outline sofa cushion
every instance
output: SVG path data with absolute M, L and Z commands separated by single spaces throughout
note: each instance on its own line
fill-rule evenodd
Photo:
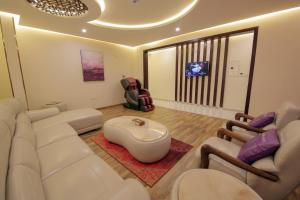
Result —
M 75 130 L 68 124 L 67 123 L 63 123 L 61 124 L 55 125 L 51 127 L 43 129 L 41 129 L 37 131 L 35 131 L 37 142 L 37 148 L 40 148 L 46 145 L 50 144 L 59 140 L 64 139 L 71 136 L 76 136 L 77 134 Z
M 16 122 L 19 123 L 25 123 L 30 124 L 31 127 L 31 121 L 29 117 L 25 113 L 21 113 L 17 115 Z
M 15 138 L 21 138 L 26 140 L 31 143 L 34 148 L 36 148 L 36 137 L 32 129 L 31 124 L 23 121 L 24 122 L 17 122 L 16 127 L 15 134 Z
M 40 177 L 40 174 L 30 168 L 27 167 L 22 165 L 18 165 L 11 168 L 10 167 L 8 178 L 8 189 L 7 200 L 44 200 L 46 199 L 44 194 L 43 187 Z
M 47 200 L 96 200 L 105 200 L 110 199 L 109 197 L 116 192 L 116 190 L 122 186 L 123 182 L 120 176 L 113 171 L 111 167 L 107 165 L 104 161 L 100 159 L 95 155 L 91 155 L 65 168 L 50 176 L 46 179 L 43 182 L 44 187 Z
M 38 130 L 51 127 L 55 125 L 63 123 L 67 123 L 73 127 L 77 132 L 82 133 L 82 131 L 86 131 L 91 130 L 98 128 L 100 128 L 103 124 L 102 117 L 102 113 L 99 111 L 91 108 L 88 108 L 84 109 L 79 109 L 62 112 L 54 116 L 41 120 L 34 122 L 33 125 L 34 130 Z
M 276 121 L 276 127 L 277 129 L 281 129 L 283 128 L 291 121 L 300 119 L 300 108 L 289 102 L 285 102 L 287 103 L 282 104 L 280 108 L 277 110 Z
M 87 145 L 77 136 L 73 136 L 58 141 L 50 144 L 38 149 L 38 153 L 40 161 L 41 169 L 41 174 L 43 179 L 70 165 L 71 165 L 93 153 Z
M 244 183 L 246 180 L 246 171 L 238 167 L 237 167 L 217 156 L 210 154 L 209 157 L 209 168 L 219 170 L 231 175 L 243 181 Z M 196 154 L 197 160 L 201 161 L 201 147 L 205 144 L 207 144 L 235 158 L 236 158 L 239 152 L 240 148 L 241 147 L 233 143 L 217 137 L 211 137 L 202 143 L 202 145 L 196 150 Z
M 242 146 L 238 155 L 238 158 L 243 161 L 249 164 L 251 164 L 255 161 L 268 156 L 273 155 L 274 152 L 279 148 L 280 144 L 276 129 L 271 129 L 261 134 L 257 134 L 257 136 L 253 138 L 248 141 Z
M 279 170 L 276 167 L 274 163 L 274 158 L 273 156 L 269 156 L 264 158 L 263 158 L 254 162 L 252 165 L 254 167 L 258 169 L 262 169 L 261 170 L 275 174 L 278 174 Z
M 12 137 L 10 131 L 8 127 L 5 123 L 0 121 L 0 199 L 3 200 L 5 199 L 6 183 L 7 174 L 9 162 L 9 157 L 11 145 L 11 139 Z
M 4 105 L 11 108 L 14 111 L 15 115 L 19 114 L 21 112 L 25 111 L 25 109 L 17 98 L 5 98 L 7 99 L 2 99 L 0 102 L 1 105 Z
M 40 172 L 40 168 L 39 159 L 37 153 L 35 149 L 30 142 L 24 139 L 20 138 L 14 138 L 12 144 L 10 159 L 10 167 L 16 166 L 19 165 L 23 165 L 35 171 L 39 174 Z
M 15 127 L 16 120 L 15 119 L 16 116 L 14 112 L 11 108 L 7 107 L 4 105 L 0 104 L 0 121 L 4 122 L 8 127 L 12 136 L 14 135 Z

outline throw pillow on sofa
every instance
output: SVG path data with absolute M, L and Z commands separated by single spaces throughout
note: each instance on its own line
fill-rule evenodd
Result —
M 270 112 L 260 115 L 249 122 L 248 125 L 254 128 L 262 128 L 274 122 L 275 118 L 275 112 Z
M 259 134 L 255 137 L 251 139 L 242 146 L 238 155 L 238 159 L 239 159 L 249 164 L 251 164 L 256 161 L 263 158 L 268 156 L 273 155 L 280 146 L 280 143 L 276 128 L 265 132 L 261 134 Z

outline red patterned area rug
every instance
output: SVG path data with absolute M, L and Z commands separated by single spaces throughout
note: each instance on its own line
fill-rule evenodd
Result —
M 118 161 L 124 166 L 138 177 L 145 183 L 151 187 L 158 181 L 178 162 L 188 151 L 192 149 L 192 146 L 176 139 L 172 138 L 171 143 L 171 147 L 169 152 L 166 157 L 159 161 L 154 163 L 148 164 L 142 163 L 136 160 L 127 150 L 127 149 L 119 145 L 111 143 L 104 138 L 104 134 L 100 132 L 100 134 L 92 137 L 91 139 L 97 144 L 104 150 Z

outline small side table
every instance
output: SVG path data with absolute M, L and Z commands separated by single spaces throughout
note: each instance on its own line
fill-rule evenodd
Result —
M 61 113 L 62 112 L 67 111 L 67 105 L 65 103 L 57 101 L 57 103 L 55 100 L 54 102 L 50 102 L 44 105 L 44 108 L 57 107 Z
M 246 184 L 239 180 L 227 174 L 223 173 L 219 171 L 208 169 L 193 169 L 184 173 L 176 180 L 172 190 L 171 196 L 171 200 L 227 200 L 263 200 L 260 196 Z

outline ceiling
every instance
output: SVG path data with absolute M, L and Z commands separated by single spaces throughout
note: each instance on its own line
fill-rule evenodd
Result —
M 160 21 L 169 17 L 175 15 L 194 1 L 195 0 L 140 0 L 134 3 L 130 0 L 105 0 L 106 9 L 101 15 L 98 19 L 99 20 L 117 24 L 129 24 L 129 25 L 150 23 Z
M 100 4 L 94 0 L 81 0 L 88 8 L 88 13 L 82 17 L 61 17 L 48 14 L 40 11 L 32 6 L 25 0 L 0 0 L 0 11 L 12 13 L 20 15 L 20 25 L 38 28 L 69 34 L 110 42 L 131 46 L 135 46 L 154 41 L 210 27 L 251 17 L 294 7 L 300 6 L 299 0 L 234 0 L 163 0 L 137 0 L 137 3 L 133 3 L 133 0 L 103 0 L 105 3 L 105 10 L 101 12 Z M 125 25 L 125 28 L 108 27 L 100 24 L 90 22 L 95 20 L 109 24 Z M 147 24 L 152 27 L 139 27 L 137 26 Z M 174 29 L 179 26 L 181 30 L 177 33 Z M 81 32 L 83 28 L 87 30 L 86 34 Z M 179 13 L 183 14 L 173 18 L 171 18 Z M 158 22 L 165 22 L 162 25 Z

